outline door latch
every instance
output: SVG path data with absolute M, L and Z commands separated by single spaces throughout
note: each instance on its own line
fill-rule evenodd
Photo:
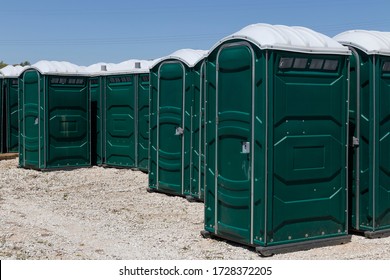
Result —
M 175 135 L 177 136 L 185 134 L 184 133 L 184 129 L 180 127 L 177 127 L 175 131 Z
M 242 149 L 241 153 L 244 154 L 249 154 L 250 152 L 250 142 L 242 142 Z

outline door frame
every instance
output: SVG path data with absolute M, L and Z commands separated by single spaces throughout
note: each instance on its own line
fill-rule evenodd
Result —
M 354 136 L 360 141 L 361 134 L 360 133 L 361 108 L 360 107 L 361 100 L 360 99 L 360 82 L 361 84 L 360 77 L 360 58 L 358 52 L 353 48 L 349 48 L 356 61 L 355 69 L 356 75 L 356 113 L 355 111 L 356 124 L 355 126 L 356 130 L 353 136 Z M 358 231 L 360 228 L 360 151 L 360 147 L 358 144 L 356 147 L 352 146 L 355 150 L 355 155 L 356 159 L 355 166 L 355 206 L 356 207 L 355 212 L 355 226 Z

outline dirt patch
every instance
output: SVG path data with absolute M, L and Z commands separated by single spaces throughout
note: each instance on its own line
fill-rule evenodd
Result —
M 203 228 L 203 203 L 190 203 L 183 198 L 147 192 L 147 174 L 131 170 L 95 167 L 64 171 L 42 172 L 17 168 L 17 159 L 0 161 L 0 259 L 122 259 L 142 259 L 146 260 L 171 259 L 261 259 L 254 250 L 221 240 L 201 238 L 200 232 Z M 275 255 L 269 259 L 390 259 L 390 238 L 371 240 L 355 235 L 349 244 L 314 249 L 306 251 Z

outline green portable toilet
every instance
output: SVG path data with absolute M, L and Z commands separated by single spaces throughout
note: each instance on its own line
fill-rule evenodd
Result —
M 90 108 L 88 84 L 88 76 L 84 67 L 77 66 L 68 62 L 46 61 L 41 61 L 28 68 L 19 76 L 19 109 L 20 131 L 19 160 L 20 167 L 42 170 L 60 168 L 69 168 L 90 166 L 90 121 L 89 114 Z
M 350 222 L 351 230 L 362 233 L 371 238 L 384 236 L 390 234 L 390 86 L 390 32 L 385 32 L 358 30 L 352 30 L 341 33 L 333 38 L 352 50 L 351 63 L 351 80 L 350 125 L 351 131 L 350 135 L 351 153 L 350 171 L 351 177 L 350 182 L 351 188 L 350 197 Z
M 205 57 L 206 51 L 201 50 L 183 49 L 175 52 L 168 56 L 155 60 L 150 70 L 150 137 L 149 152 L 150 156 L 149 163 L 149 191 L 156 191 L 176 195 L 191 197 L 193 195 L 198 196 L 201 194 L 196 193 L 198 186 L 194 186 L 191 176 L 191 158 L 194 154 L 192 148 L 196 149 L 196 147 L 191 147 L 193 138 L 192 130 L 197 128 L 192 126 L 193 122 L 192 116 L 197 109 L 193 106 L 194 88 L 194 67 L 198 65 Z
M 3 131 L 2 132 L 2 138 L 3 146 L 2 151 L 6 153 L 13 152 L 18 152 L 19 127 L 18 114 L 18 78 L 20 74 L 26 67 L 8 65 L 0 70 L 0 77 L 2 77 L 2 118 Z
M 348 242 L 347 188 L 348 100 L 348 66 L 349 50 L 331 38 L 303 27 L 292 27 L 277 25 L 253 24 L 219 41 L 210 51 L 207 58 L 206 119 L 206 161 L 205 212 L 203 236 L 216 236 L 254 247 L 256 251 L 265 256 L 277 253 Z
M 148 171 L 148 154 L 149 102 L 149 66 L 152 61 L 142 60 L 129 60 L 118 64 L 111 64 L 100 63 L 89 66 L 87 69 L 91 74 L 91 86 L 92 102 L 96 101 L 103 110 L 96 110 L 96 114 L 92 112 L 96 117 L 97 121 L 98 133 L 91 135 L 97 138 L 97 158 L 105 165 L 110 166 L 134 168 L 144 171 Z M 98 156 L 100 152 L 103 156 Z

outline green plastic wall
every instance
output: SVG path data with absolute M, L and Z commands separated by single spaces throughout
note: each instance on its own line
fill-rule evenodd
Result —
M 90 166 L 90 128 L 89 121 L 90 103 L 87 77 L 75 76 L 58 76 L 42 75 L 38 72 L 34 70 L 29 70 L 24 72 L 20 80 L 20 121 L 21 126 L 20 133 L 20 142 L 21 140 L 19 162 L 21 167 L 25 167 L 39 169 L 48 169 L 74 167 Z
M 148 168 L 149 120 L 149 73 L 130 73 L 128 74 L 114 74 L 94 77 L 90 77 L 91 106 L 91 138 L 92 160 L 93 164 L 137 169 L 147 172 Z
M 71 80 L 81 80 L 82 84 L 78 85 L 73 84 L 69 84 L 64 85 L 51 83 L 54 77 L 47 78 L 48 88 L 47 104 L 48 108 L 47 112 L 48 124 L 47 130 L 48 142 L 47 167 L 78 166 L 86 166 L 90 165 L 90 147 L 89 104 L 89 94 L 87 81 L 87 77 L 67 77 L 68 84 Z
M 351 148 L 350 164 L 352 169 L 351 176 L 350 208 L 351 218 L 351 228 L 360 231 L 373 232 L 390 229 L 390 156 L 390 139 L 389 135 L 390 129 L 390 73 L 383 70 L 383 64 L 390 61 L 390 57 L 369 55 L 359 50 L 355 50 L 356 54 L 351 57 L 351 102 L 350 119 L 352 131 L 351 135 L 359 139 L 359 145 Z M 361 93 L 358 95 L 358 88 Z
M 134 75 L 122 75 L 120 76 L 110 76 L 106 77 L 106 87 L 104 99 L 105 101 L 105 164 L 112 166 L 135 167 L 136 164 L 135 159 L 135 93 Z

